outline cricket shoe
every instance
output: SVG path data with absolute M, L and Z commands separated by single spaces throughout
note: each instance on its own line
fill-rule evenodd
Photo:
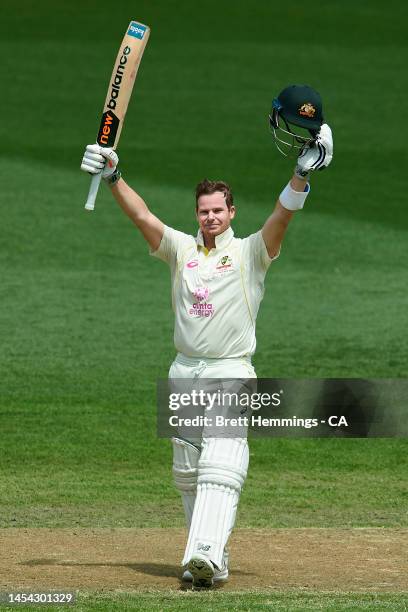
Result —
M 190 560 L 187 565 L 187 570 L 191 573 L 192 577 L 193 587 L 200 588 L 208 588 L 212 586 L 214 582 L 215 567 L 209 558 L 197 552 Z
M 228 550 L 224 551 L 222 566 L 220 570 L 210 562 L 213 567 L 214 572 L 212 577 L 213 583 L 227 581 L 229 576 L 228 567 L 229 554 Z M 183 574 L 182 579 L 184 581 L 190 581 L 190 582 L 194 580 L 192 571 L 190 571 L 190 566 L 191 560 Z M 194 555 L 193 559 L 200 557 L 200 560 L 203 556 L 205 560 L 208 561 L 208 558 L 201 555 Z

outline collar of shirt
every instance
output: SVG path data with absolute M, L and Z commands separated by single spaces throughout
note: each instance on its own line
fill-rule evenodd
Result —
M 228 227 L 224 232 L 216 236 L 215 237 L 215 248 L 220 250 L 228 247 L 234 237 L 234 233 L 231 227 Z M 201 229 L 199 229 L 197 235 L 196 240 L 197 246 L 206 249 L 204 242 L 203 235 Z

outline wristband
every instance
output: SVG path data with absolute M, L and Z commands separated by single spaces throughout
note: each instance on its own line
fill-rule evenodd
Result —
M 279 196 L 279 200 L 282 206 L 288 210 L 293 211 L 299 210 L 303 208 L 305 201 L 310 190 L 310 186 L 307 182 L 304 192 L 295 191 L 291 186 L 289 182 L 283 190 Z
M 119 180 L 121 177 L 121 172 L 117 167 L 114 172 L 108 177 L 105 180 L 107 184 L 111 187 L 115 185 Z

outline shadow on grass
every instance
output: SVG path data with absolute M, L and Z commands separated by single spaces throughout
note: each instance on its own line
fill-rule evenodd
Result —
M 102 562 L 89 562 L 59 561 L 55 559 L 39 558 L 41 559 L 33 559 L 22 562 L 18 565 L 31 566 L 31 567 L 40 566 L 51 566 L 74 567 L 122 567 L 134 570 L 136 572 L 153 576 L 161 576 L 178 579 L 180 583 L 180 590 L 188 590 L 192 588 L 191 582 L 186 582 L 181 579 L 181 567 L 163 563 L 138 563 Z M 240 576 L 253 576 L 254 574 L 250 572 L 246 572 L 238 570 L 233 570 L 230 574 Z M 217 582 L 213 588 L 222 588 L 224 582 Z

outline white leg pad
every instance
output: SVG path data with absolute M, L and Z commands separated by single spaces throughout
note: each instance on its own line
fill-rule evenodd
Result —
M 192 444 L 182 439 L 176 438 L 172 438 L 173 448 L 173 474 L 175 486 L 181 494 L 187 528 L 190 529 L 191 522 L 196 496 L 198 468 L 198 462 L 200 455 L 200 451 Z
M 196 553 L 207 555 L 216 567 L 221 568 L 224 550 L 234 525 L 240 493 L 247 474 L 249 456 L 247 440 L 243 438 L 207 438 L 203 440 L 201 456 L 198 463 L 197 495 L 192 518 L 187 546 L 182 564 L 187 564 Z

